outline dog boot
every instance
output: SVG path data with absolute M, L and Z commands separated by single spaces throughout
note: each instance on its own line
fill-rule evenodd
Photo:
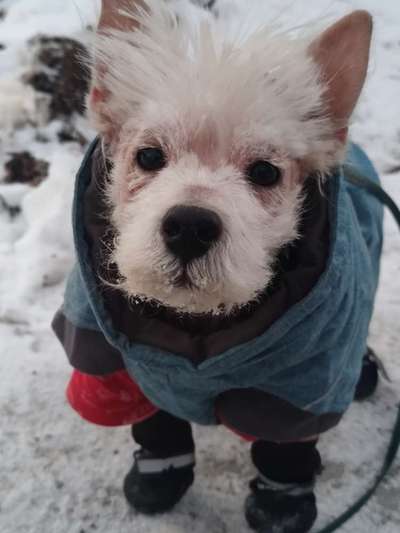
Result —
M 384 376 L 386 376 L 386 372 L 381 362 L 372 349 L 368 348 L 367 353 L 364 355 L 360 377 L 357 385 L 354 399 L 357 401 L 362 401 L 372 396 L 377 388 L 378 382 L 378 371 L 381 370 Z
M 321 458 L 317 448 L 317 440 L 301 442 L 283 443 L 270 442 L 261 440 L 253 443 L 251 449 L 252 460 L 258 471 L 257 477 L 250 482 L 250 494 L 245 501 L 245 515 L 249 526 L 259 533 L 305 533 L 310 530 L 317 516 L 317 509 L 314 488 L 316 476 L 322 469 Z
M 313 490 L 315 482 L 286 484 L 275 482 L 260 475 L 250 482 L 251 493 L 247 498 L 245 504 L 245 516 L 250 527 L 259 533 L 305 533 L 309 531 L 316 520 L 317 514 L 316 499 Z
M 169 511 L 184 495 L 194 480 L 194 468 L 195 462 L 194 453 L 191 453 L 163 458 L 158 457 L 142 448 L 134 453 L 134 464 L 124 481 L 124 493 L 127 500 L 137 512 L 150 515 Z

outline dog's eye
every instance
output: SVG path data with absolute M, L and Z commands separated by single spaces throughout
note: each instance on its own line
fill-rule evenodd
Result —
M 281 177 L 281 173 L 280 169 L 267 161 L 260 160 L 255 162 L 249 166 L 246 173 L 248 178 L 253 184 L 266 187 L 271 187 L 277 184 Z
M 154 148 L 145 148 L 141 149 L 137 152 L 136 159 L 137 163 L 143 170 L 148 171 L 154 171 L 162 169 L 166 164 L 166 159 L 163 151 L 159 148 Z

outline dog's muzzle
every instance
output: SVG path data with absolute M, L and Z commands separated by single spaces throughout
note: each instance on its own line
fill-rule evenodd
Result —
M 166 246 L 171 253 L 185 264 L 204 255 L 208 252 L 212 245 L 218 241 L 222 233 L 222 222 L 219 216 L 214 212 L 210 210 L 194 206 L 177 205 L 168 210 L 162 221 L 161 228 L 161 232 Z

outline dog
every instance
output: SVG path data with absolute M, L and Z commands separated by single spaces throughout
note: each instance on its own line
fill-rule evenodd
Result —
M 318 436 L 336 425 L 367 378 L 376 380 L 376 371 L 366 341 L 377 283 L 382 239 L 382 208 L 377 202 L 345 182 L 345 160 L 375 181 L 379 178 L 363 150 L 348 141 L 348 127 L 367 74 L 372 27 L 371 15 L 364 11 L 353 12 L 316 35 L 304 29 L 300 34 L 273 27 L 254 9 L 255 17 L 240 11 L 219 10 L 218 1 L 202 9 L 183 1 L 138 0 L 116 9 L 107 0 L 96 37 L 88 111 L 99 136 L 89 149 L 77 178 L 74 207 L 74 228 L 78 262 L 68 281 L 64 302 L 52 324 L 75 369 L 66 392 L 72 407 L 86 420 L 105 425 L 131 424 L 134 441 L 140 445 L 124 484 L 125 497 L 136 510 L 149 514 L 168 511 L 181 499 L 194 480 L 194 444 L 190 423 L 223 424 L 251 442 L 251 457 L 257 471 L 244 507 L 249 526 L 260 532 L 308 532 L 318 515 L 313 485 L 322 463 L 317 447 Z

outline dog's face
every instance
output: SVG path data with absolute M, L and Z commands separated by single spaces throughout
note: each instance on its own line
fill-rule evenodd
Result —
M 260 29 L 243 40 L 230 37 L 221 23 L 210 18 L 195 26 L 182 13 L 178 22 L 169 7 L 157 6 L 147 0 L 150 12 L 137 15 L 132 19 L 135 31 L 115 31 L 98 39 L 99 64 L 90 100 L 92 114 L 108 145 L 113 166 L 107 190 L 117 237 L 111 259 L 118 265 L 121 276 L 120 288 L 131 296 L 157 300 L 163 304 L 192 313 L 226 313 L 255 299 L 270 283 L 278 249 L 297 238 L 298 220 L 302 205 L 302 188 L 305 177 L 312 172 L 324 174 L 342 159 L 347 121 L 362 85 L 361 80 L 348 104 L 336 101 L 323 79 L 332 75 L 328 67 L 321 68 L 326 47 L 319 42 L 344 31 L 332 28 L 312 44 Z M 337 63 L 327 65 L 337 71 Z

